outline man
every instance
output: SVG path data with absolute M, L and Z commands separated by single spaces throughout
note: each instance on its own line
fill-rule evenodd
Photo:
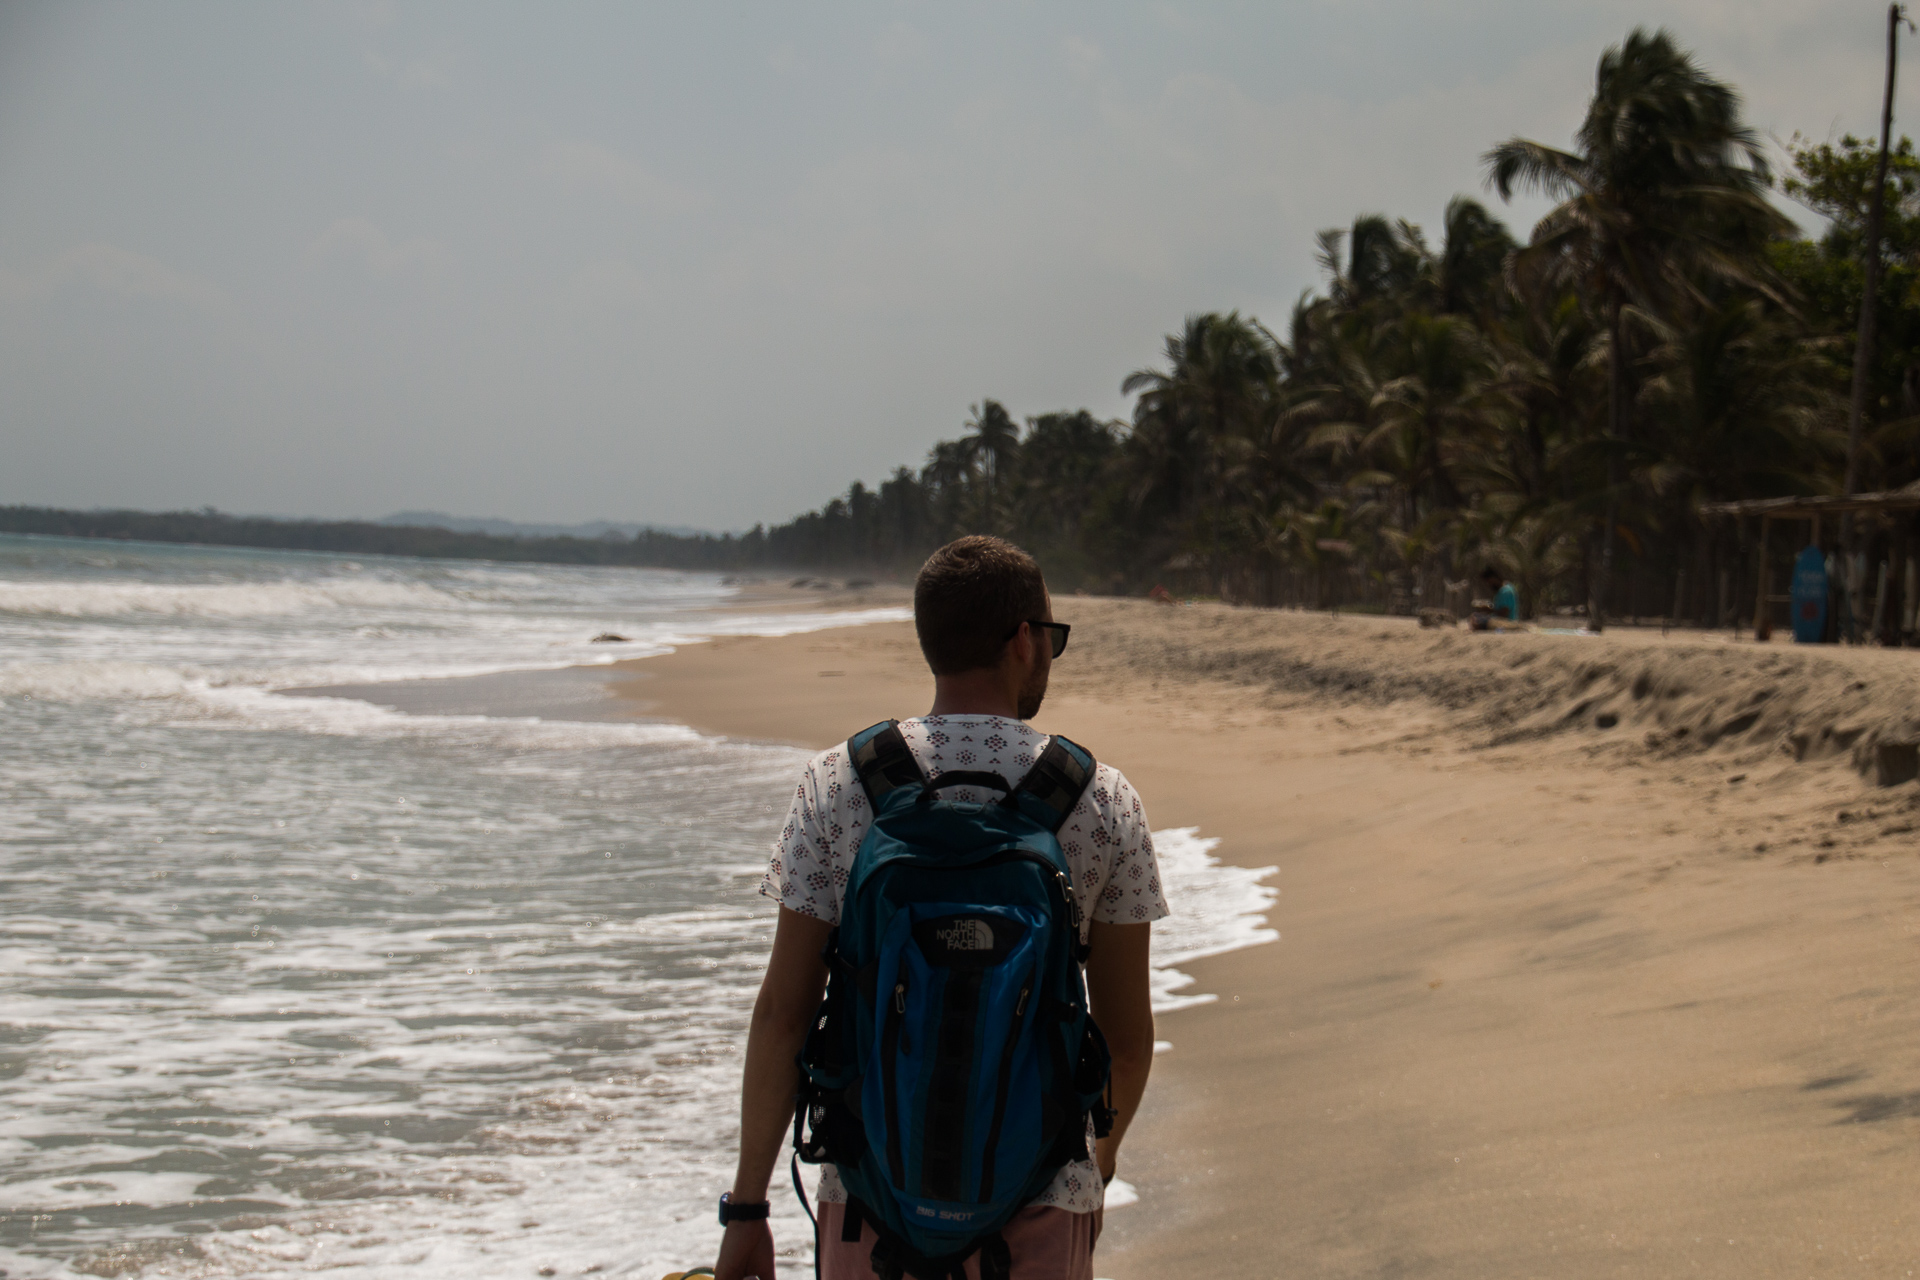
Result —
M 1147 1083 L 1153 1040 L 1148 971 L 1150 922 L 1167 914 L 1144 809 L 1119 771 L 1103 764 L 1058 833 L 1084 920 L 1089 1007 L 1111 1050 L 1112 1131 L 1093 1145 L 1094 1161 L 1072 1161 L 1001 1231 L 1011 1257 L 1011 1280 L 1089 1280 L 1105 1184 L 1114 1176 L 1119 1148 Z M 843 747 L 821 752 L 806 766 L 761 891 L 780 903 L 772 952 L 751 1020 L 743 1079 L 740 1156 L 728 1205 L 741 1207 L 746 1221 L 729 1216 L 715 1272 L 718 1280 L 774 1279 L 774 1242 L 760 1209 L 791 1124 L 798 1080 L 796 1057 L 818 1010 L 827 976 L 821 953 L 839 917 L 847 875 L 870 817 L 860 783 Z M 949 770 L 993 771 L 1016 784 L 1039 757 L 1048 739 L 1026 723 L 1042 705 L 1053 659 L 1064 649 L 1066 629 L 1055 622 L 1038 564 L 1021 550 L 995 538 L 969 536 L 935 551 L 917 576 L 914 603 L 916 633 L 936 682 L 929 714 L 898 726 L 922 773 L 932 779 Z M 824 1165 L 818 1188 L 820 1219 L 816 1248 L 826 1280 L 871 1280 L 875 1229 L 863 1222 L 858 1241 L 844 1241 L 845 1194 L 833 1165 Z M 998 794 L 984 787 L 953 787 L 942 794 L 962 803 L 980 803 Z M 965 1263 L 969 1280 L 979 1280 L 978 1255 Z
M 1471 630 L 1488 630 L 1490 621 L 1497 620 L 1518 623 L 1518 604 L 1515 590 L 1502 573 L 1491 564 L 1482 569 L 1479 580 L 1485 594 L 1483 599 L 1475 601 L 1470 618 Z
M 1493 604 L 1492 617 L 1514 622 L 1519 622 L 1517 596 L 1514 588 L 1501 571 L 1490 565 L 1483 569 L 1481 577 L 1483 584 L 1491 595 Z

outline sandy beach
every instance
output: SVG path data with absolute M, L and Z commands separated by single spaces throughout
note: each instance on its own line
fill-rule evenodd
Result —
M 1122 1163 L 1142 1202 L 1111 1214 L 1096 1264 L 1101 1276 L 1903 1275 L 1920 1268 L 1920 858 L 1920 785 L 1909 779 L 1920 726 L 1920 669 L 1911 653 L 1758 646 L 1700 634 L 1482 635 L 1387 620 L 1075 598 L 1056 602 L 1075 635 L 1037 724 L 1078 739 L 1135 780 L 1157 827 L 1196 825 L 1231 863 L 1275 867 L 1277 941 L 1189 966 L 1217 1002 L 1163 1017 L 1164 1053 Z M 720 735 L 824 746 L 879 717 L 923 712 L 932 687 L 904 622 L 770 639 L 724 639 L 616 667 L 611 688 L 635 715 L 672 719 Z

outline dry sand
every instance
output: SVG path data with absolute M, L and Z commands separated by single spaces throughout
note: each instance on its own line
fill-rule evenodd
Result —
M 1877 763 L 1901 772 L 1920 733 L 1920 654 L 1736 645 L 1718 637 L 1479 635 L 1372 619 L 1067 599 L 1056 610 L 1076 631 L 1038 724 L 1081 740 L 1136 781 L 1156 826 L 1197 825 L 1236 864 L 1276 867 L 1278 942 L 1189 966 L 1218 1003 L 1166 1015 L 1158 1033 L 1170 1041 L 1121 1162 L 1143 1202 L 1110 1215 L 1096 1266 L 1102 1276 L 1902 1276 L 1920 1270 L 1920 784 L 1874 785 Z M 825 746 L 875 718 L 923 712 L 932 688 L 905 623 L 766 639 L 723 640 L 622 667 L 619 688 L 636 710 L 728 735 Z

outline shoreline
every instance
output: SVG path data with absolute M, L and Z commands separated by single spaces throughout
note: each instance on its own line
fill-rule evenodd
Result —
M 622 657 L 619 646 L 629 643 L 624 637 L 606 646 L 606 661 L 580 662 L 577 655 L 560 657 L 553 665 L 521 667 L 467 674 L 283 687 L 270 691 L 282 696 L 343 698 L 366 702 L 409 715 L 486 715 L 596 722 L 633 720 L 631 703 L 608 697 L 609 689 L 631 665 L 671 655 L 687 645 L 662 653 Z M 850 615 L 911 606 L 911 590 L 896 583 L 857 581 L 836 584 L 824 579 L 796 579 L 786 583 L 757 578 L 728 580 L 736 595 L 703 611 L 718 616 Z M 692 648 L 731 637 L 698 636 Z M 826 629 L 850 625 L 828 619 Z M 808 628 L 786 634 L 806 635 Z
M 1876 744 L 1898 747 L 1920 709 L 1912 656 L 1889 651 L 1806 652 L 1685 637 L 1491 637 L 1417 630 L 1396 621 L 1064 598 L 1056 606 L 1077 631 L 1036 725 L 1071 735 L 1133 778 L 1156 829 L 1196 826 L 1226 864 L 1277 867 L 1269 921 L 1281 940 L 1180 965 L 1219 1000 L 1161 1015 L 1165 1052 L 1121 1162 L 1142 1203 L 1109 1216 L 1096 1269 L 1118 1280 L 1183 1272 L 1476 1276 L 1616 1272 L 1795 1276 L 1910 1261 L 1919 1250 L 1920 1070 L 1913 1061 L 1920 784 L 1873 785 Z M 879 623 L 776 638 L 733 637 L 590 670 L 625 715 L 675 720 L 709 734 L 820 747 L 884 716 L 920 714 L 932 689 L 906 623 Z

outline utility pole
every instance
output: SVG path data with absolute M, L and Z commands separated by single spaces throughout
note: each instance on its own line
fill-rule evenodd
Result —
M 1859 449 L 1874 354 L 1877 319 L 1877 295 L 1881 272 L 1881 245 L 1884 217 L 1884 189 L 1889 166 L 1890 137 L 1896 72 L 1897 34 L 1903 21 L 1911 28 L 1902 3 L 1892 3 L 1888 8 L 1886 69 L 1877 168 L 1870 195 L 1864 249 L 1864 284 L 1859 320 L 1849 413 L 1848 452 L 1844 480 L 1844 495 L 1851 496 L 1857 491 Z M 1846 526 L 1841 543 L 1843 558 L 1842 581 L 1851 584 L 1852 560 L 1856 551 L 1852 512 L 1843 516 Z M 1851 586 L 1846 590 L 1848 630 L 1853 630 L 1855 609 Z

